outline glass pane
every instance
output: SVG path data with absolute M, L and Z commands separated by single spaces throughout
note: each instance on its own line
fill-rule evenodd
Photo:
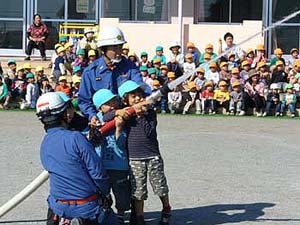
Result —
M 95 20 L 96 18 L 96 1 L 94 0 L 68 0 L 68 18 L 71 19 L 84 19 Z
M 137 20 L 142 21 L 168 21 L 168 0 L 147 0 L 149 1 L 142 0 L 138 0 L 137 3 Z
M 22 32 L 23 26 L 23 22 L 5 21 L 0 21 L 0 48 L 18 49 L 22 49 L 23 31 Z
M 23 16 L 23 0 L 9 0 L 11 1 L 6 1 L 5 4 L 0 4 L 0 17 L 3 18 L 22 18 Z M 18 6 L 20 7 L 15 7 Z
M 65 4 L 65 0 L 36 0 L 37 4 L 37 13 L 38 13 L 43 17 L 41 18 L 50 19 L 64 19 Z
M 272 50 L 273 50 L 278 47 L 279 48 L 281 48 L 285 54 L 289 54 L 290 50 L 293 48 L 298 48 L 299 46 L 299 27 L 278 27 L 274 29 L 273 28 L 272 37 L 273 42 L 272 45 Z
M 134 9 L 135 3 L 134 5 L 135 0 L 121 0 L 123 1 L 115 0 L 103 0 L 103 17 L 108 18 L 120 18 L 120 20 L 130 20 L 134 18 Z
M 253 0 L 249 1 L 241 0 L 232 0 L 232 10 L 231 21 L 234 22 L 240 23 L 244 20 L 262 20 L 262 8 L 263 4 L 262 0 Z
M 200 22 L 229 22 L 229 0 L 198 0 L 197 3 L 197 21 Z
M 273 0 L 273 22 L 279 21 L 280 20 L 292 13 L 299 10 L 300 6 L 300 1 L 298 0 L 297 1 L 293 0 Z M 300 23 L 300 15 L 299 15 L 294 18 L 286 22 L 287 23 Z
M 54 49 L 54 46 L 57 42 L 58 44 L 59 28 L 59 24 L 61 23 L 57 22 L 48 21 L 44 23 L 47 25 L 49 33 L 49 35 L 46 41 L 46 49 Z

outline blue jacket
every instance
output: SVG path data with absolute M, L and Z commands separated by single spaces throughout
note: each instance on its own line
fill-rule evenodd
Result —
M 105 169 L 110 170 L 129 170 L 127 151 L 126 145 L 127 135 L 123 129 L 122 133 L 116 141 L 115 133 L 115 129 L 111 131 L 104 137 L 104 138 L 102 143 L 96 147 L 96 151 L 99 156 L 101 159 L 102 164 Z M 98 113 L 97 116 L 98 117 L 100 121 L 104 121 L 101 113 Z
M 107 195 L 110 187 L 108 181 L 108 177 L 105 170 L 102 166 L 98 156 L 95 151 L 94 148 L 80 132 L 67 130 L 61 127 L 55 127 L 48 130 L 41 145 L 40 157 L 43 167 L 49 172 L 50 178 L 50 194 L 48 200 L 49 206 L 56 214 L 70 218 L 78 217 L 87 218 L 93 218 L 96 212 L 99 212 L 99 205 L 94 202 L 90 204 L 85 204 L 78 206 L 59 203 L 55 200 L 62 199 L 68 200 L 77 199 L 83 199 L 100 191 L 102 194 Z
M 81 111 L 89 120 L 98 113 L 97 112 L 93 104 L 92 99 L 93 94 L 98 90 L 103 88 L 111 90 L 114 94 L 118 94 L 118 87 L 124 82 L 128 80 L 133 80 L 139 84 L 143 83 L 141 74 L 135 64 L 127 59 L 123 57 L 120 63 L 116 64 L 116 68 L 112 70 L 108 69 L 106 64 L 103 56 L 102 56 L 87 67 L 84 71 L 82 77 L 79 91 L 78 96 L 78 101 L 79 107 Z M 147 88 L 146 93 L 150 94 L 151 92 L 150 88 Z M 145 88 L 147 87 L 145 83 Z

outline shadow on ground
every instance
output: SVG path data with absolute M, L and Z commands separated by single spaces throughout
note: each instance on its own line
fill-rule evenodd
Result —
M 251 221 L 263 222 L 264 221 L 274 221 L 278 222 L 291 221 L 300 221 L 300 219 L 258 219 L 265 214 L 264 209 L 276 206 L 272 203 L 252 203 L 250 204 L 224 204 L 214 205 L 192 208 L 174 209 L 172 212 L 172 220 L 171 225 L 182 225 L 186 224 L 205 225 L 214 225 L 232 223 L 237 223 Z M 160 212 L 148 212 L 144 215 L 147 221 L 147 225 L 155 225 L 159 222 Z

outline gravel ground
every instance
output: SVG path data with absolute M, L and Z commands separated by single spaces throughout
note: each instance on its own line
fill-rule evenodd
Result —
M 159 117 L 159 125 L 158 129 L 161 152 L 165 162 L 165 168 L 170 188 L 170 197 L 173 209 L 172 225 L 194 224 L 198 225 L 235 224 L 300 224 L 300 187 L 299 176 L 300 154 L 298 142 L 299 138 L 299 120 L 245 117 L 241 118 L 234 117 L 170 116 L 164 115 Z M 0 135 L 0 172 L 1 178 L 0 193 L 0 205 L 2 205 L 22 189 L 42 171 L 39 159 L 39 148 L 44 132 L 41 125 L 32 112 L 10 112 L 0 111 L 1 124 Z M 46 224 L 41 221 L 46 218 L 46 198 L 48 191 L 48 182 L 17 207 L 0 219 L 0 224 Z M 154 196 L 149 188 L 150 193 L 149 198 L 145 205 L 147 225 L 157 224 L 160 213 L 160 203 L 158 198 Z

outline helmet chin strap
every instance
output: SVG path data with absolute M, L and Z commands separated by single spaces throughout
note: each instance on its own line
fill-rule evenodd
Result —
M 121 57 L 118 59 L 113 59 L 109 58 L 105 53 L 105 57 L 107 58 L 108 62 L 112 64 L 113 65 L 118 63 L 121 62 L 122 58 Z

